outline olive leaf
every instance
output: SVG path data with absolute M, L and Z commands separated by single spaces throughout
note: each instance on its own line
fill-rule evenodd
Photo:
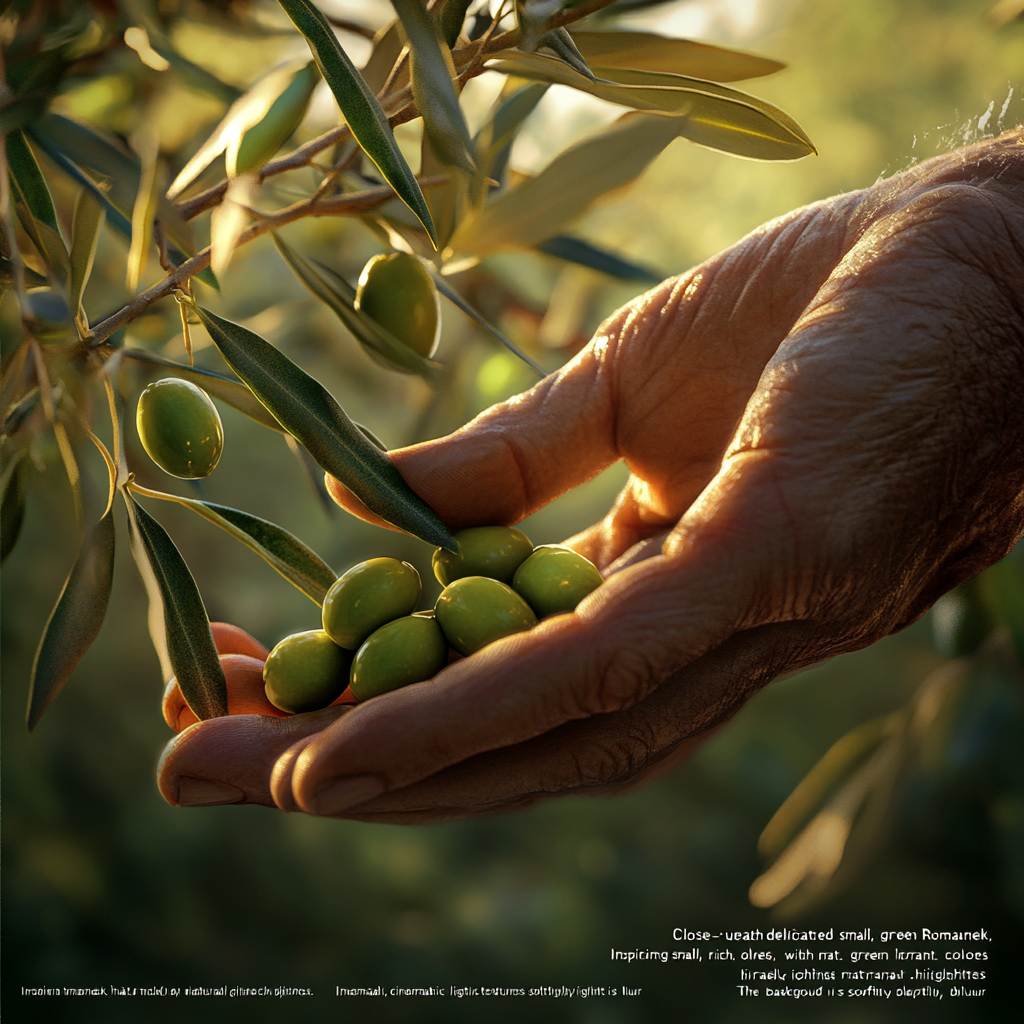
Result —
M 601 196 L 633 181 L 660 152 L 687 128 L 687 118 L 645 113 L 628 113 L 602 132 L 578 143 L 557 156 L 539 175 L 502 194 L 487 204 L 478 217 L 462 224 L 449 244 L 454 251 L 479 255 L 510 248 L 530 248 L 559 232 L 561 227 L 581 214 Z
M 474 138 L 474 147 L 478 169 L 474 184 L 473 201 L 480 206 L 486 197 L 488 179 L 503 179 L 509 153 L 516 136 L 526 119 L 534 110 L 546 93 L 549 87 L 546 83 L 526 83 L 510 78 L 505 84 L 494 112 Z
M 59 232 L 53 202 L 44 178 L 22 130 L 15 130 L 6 136 L 6 153 L 14 208 L 20 222 L 46 264 L 48 270 L 58 282 L 63 283 L 68 273 L 68 254 Z
M 26 451 L 22 450 L 12 460 L 5 469 L 0 485 L 2 489 L 2 499 L 0 499 L 0 562 L 5 561 L 17 542 L 24 519 L 25 505 L 24 463 Z
M 457 77 L 450 50 L 440 37 L 440 26 L 427 12 L 420 0 L 390 0 L 402 23 L 411 47 L 411 83 L 414 100 L 424 121 L 424 129 L 431 141 L 435 153 L 444 164 L 458 167 L 468 172 L 473 170 L 470 138 L 453 81 Z
M 102 627 L 112 586 L 115 550 L 115 528 L 113 510 L 113 480 L 104 514 L 87 532 L 76 560 L 44 629 L 32 667 L 27 712 L 27 728 L 31 732 L 57 697 Z
M 167 191 L 167 196 L 173 199 L 186 189 L 218 156 L 228 150 L 227 170 L 230 176 L 256 169 L 274 154 L 293 132 L 302 118 L 319 77 L 312 61 L 296 67 L 296 61 L 272 69 L 261 77 L 239 98 L 234 102 L 218 125 L 178 174 Z
M 225 375 L 174 361 L 145 350 L 125 348 L 121 350 L 123 357 L 140 362 L 173 370 L 176 375 L 197 384 L 210 394 L 265 427 L 283 433 L 283 428 L 264 406 L 243 383 Z
M 480 174 L 479 166 L 474 177 L 464 171 L 447 163 L 438 156 L 429 135 L 424 131 L 421 140 L 420 174 L 426 177 L 443 176 L 447 179 L 444 184 L 430 189 L 425 193 L 437 235 L 439 248 L 443 251 L 463 216 L 471 193 L 471 186 Z M 478 186 L 475 191 L 481 192 L 482 188 Z
M 30 128 L 31 137 L 70 174 L 69 164 L 79 173 L 72 176 L 81 184 L 83 178 L 89 180 L 130 225 L 138 194 L 142 172 L 138 158 L 117 140 L 84 123 L 51 112 L 36 120 Z M 165 236 L 187 255 L 194 255 L 196 250 L 192 229 L 170 201 L 165 196 L 158 196 L 156 212 Z M 119 230 L 125 225 L 117 223 Z
M 91 191 L 83 188 L 79 193 L 74 207 L 72 242 L 70 257 L 70 276 L 68 290 L 68 306 L 81 331 L 88 331 L 88 321 L 82 305 L 82 298 L 92 270 L 100 232 L 105 216 L 105 206 L 95 198 Z
M 310 61 L 296 72 L 287 86 L 272 104 L 265 117 L 241 136 L 236 152 L 229 144 L 227 158 L 227 169 L 229 174 L 243 174 L 257 170 L 272 158 L 298 127 L 305 115 L 314 91 L 320 79 L 319 72 L 314 62 Z
M 135 136 L 135 145 L 141 169 L 137 194 L 133 208 L 131 242 L 127 261 L 126 284 L 129 292 L 135 292 L 147 262 L 148 252 L 153 239 L 153 223 L 160 191 L 158 162 L 159 154 L 159 143 L 156 134 L 142 128 Z
M 29 126 L 28 131 L 32 138 L 54 163 L 58 165 L 73 180 L 92 195 L 95 200 L 103 206 L 107 222 L 123 237 L 130 241 L 131 233 L 131 221 L 111 203 L 104 190 L 72 161 L 43 136 L 33 131 L 33 126 Z
M 425 358 L 397 339 L 387 330 L 355 307 L 355 290 L 338 274 L 321 264 L 308 260 L 289 246 L 275 233 L 273 237 L 279 251 L 292 270 L 309 290 L 332 310 L 370 356 L 389 369 L 418 374 L 428 380 L 435 380 L 442 367 L 438 362 Z
M 508 339 L 454 289 L 448 283 L 442 275 L 436 272 L 432 267 L 428 267 L 437 287 L 439 292 L 443 295 L 472 321 L 491 335 L 510 351 L 534 370 L 542 378 L 547 376 L 547 371 Z
M 896 724 L 892 715 L 884 715 L 860 725 L 839 739 L 814 766 L 782 804 L 765 827 L 758 841 L 758 852 L 765 858 L 774 859 L 781 853 L 799 830 L 823 804 L 845 777 L 871 753 L 893 729 Z
M 665 73 L 595 67 L 599 78 L 592 81 L 559 61 L 541 54 L 503 51 L 494 55 L 488 67 L 508 74 L 566 85 L 608 101 L 640 109 L 685 115 L 688 121 L 680 127 L 679 134 L 701 145 L 753 159 L 770 160 L 793 160 L 815 153 L 815 148 L 800 126 L 786 113 L 768 102 L 727 86 L 684 76 Z
M 324 16 L 309 0 L 279 0 L 280 4 L 305 39 L 315 60 L 330 88 L 355 139 L 377 167 L 385 180 L 419 220 L 432 242 L 436 241 L 430 214 L 420 187 L 399 148 L 389 123 L 376 98 L 344 52 Z
M 152 490 L 133 483 L 130 488 L 134 493 L 179 504 L 224 530 L 260 556 L 281 575 L 317 604 L 322 605 L 325 594 L 337 577 L 331 568 L 313 551 L 292 534 L 273 523 L 246 512 L 229 507 Z
M 369 510 L 389 524 L 431 544 L 457 551 L 457 543 L 436 513 L 410 488 L 389 458 L 367 439 L 325 388 L 277 349 L 249 330 L 196 305 L 198 315 L 227 363 L 285 428 L 303 444 L 320 467 L 343 483 Z
M 5 418 L 0 432 L 0 436 L 6 437 L 14 433 L 29 416 L 33 412 L 41 405 L 42 394 L 39 388 L 35 387 L 28 392 L 9 412 Z
M 593 269 L 622 280 L 633 281 L 641 281 L 653 284 L 659 283 L 665 277 L 647 268 L 631 262 L 614 253 L 593 245 L 582 239 L 566 235 L 560 235 L 548 239 L 535 246 L 539 251 L 551 256 Z
M 6 139 L 6 148 L 8 168 L 18 191 L 18 198 L 35 219 L 48 227 L 55 233 L 59 233 L 55 210 L 51 195 L 34 156 L 22 131 L 18 130 L 9 133 Z
M 226 681 L 214 643 L 208 617 L 196 584 L 176 546 L 159 523 L 135 501 L 127 487 L 121 487 L 121 494 L 125 502 L 132 553 L 146 586 L 150 601 L 150 631 L 160 659 L 165 680 L 174 675 L 189 708 L 202 720 L 223 716 L 228 713 Z
M 769 75 L 783 69 L 786 65 L 773 60 L 686 39 L 667 38 L 653 33 L 626 31 L 595 32 L 572 31 L 572 38 L 583 56 L 591 66 L 665 72 L 718 82 L 735 81 Z
M 546 33 L 538 42 L 538 46 L 548 48 L 561 60 L 578 73 L 589 79 L 593 80 L 595 76 L 568 31 L 563 27 Z

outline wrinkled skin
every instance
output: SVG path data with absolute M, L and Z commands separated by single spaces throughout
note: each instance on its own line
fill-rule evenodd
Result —
M 1018 132 L 933 160 L 865 191 L 833 198 L 774 221 L 687 274 L 664 283 L 616 313 L 572 362 L 527 393 L 489 410 L 457 433 L 392 454 L 403 475 L 455 530 L 478 524 L 512 524 L 623 457 L 633 475 L 606 518 L 567 542 L 611 577 L 576 609 L 450 665 L 431 681 L 382 696 L 352 710 L 339 707 L 282 721 L 246 714 L 192 725 L 169 744 L 160 766 L 160 790 L 171 804 L 256 802 L 309 813 L 404 823 L 431 822 L 520 807 L 554 795 L 619 792 L 678 761 L 776 675 L 870 644 L 916 620 L 940 595 L 1006 554 L 1024 528 L 1024 135 Z M 335 497 L 358 515 L 373 518 L 338 484 Z

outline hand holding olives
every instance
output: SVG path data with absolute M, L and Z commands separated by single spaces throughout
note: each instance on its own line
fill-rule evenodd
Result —
M 357 702 L 434 677 L 449 661 L 449 646 L 465 657 L 500 639 L 533 628 L 539 616 L 570 610 L 602 580 L 593 564 L 561 545 L 535 548 L 522 532 L 509 527 L 478 527 L 457 534 L 461 552 L 457 556 L 438 548 L 434 555 L 435 572 L 442 583 L 451 577 L 433 609 L 413 612 L 422 592 L 420 576 L 411 564 L 392 558 L 375 558 L 358 563 L 342 575 L 328 591 L 322 607 L 322 628 L 286 636 L 266 657 L 262 677 L 267 702 L 282 713 L 295 714 L 318 710 L 345 699 L 346 692 Z M 528 584 L 521 593 L 504 581 L 521 576 Z
M 452 528 L 518 521 L 623 459 L 632 475 L 606 513 L 571 542 L 609 578 L 576 615 L 556 615 L 523 635 L 507 658 L 468 657 L 375 713 L 372 704 L 325 727 L 301 759 L 291 756 L 287 722 L 270 722 L 259 737 L 241 721 L 202 722 L 164 762 L 163 791 L 178 803 L 178 779 L 199 773 L 235 787 L 244 799 L 314 813 L 413 824 L 520 808 L 551 796 L 617 792 L 676 763 L 775 675 L 860 647 L 917 619 L 939 594 L 1008 551 L 1021 532 L 1022 440 L 1018 413 L 1024 363 L 1008 356 L 1006 324 L 1017 324 L 1024 297 L 1024 149 L 1019 130 L 919 165 L 870 188 L 817 203 L 775 220 L 715 257 L 647 293 L 603 323 L 592 344 L 530 391 L 492 408 L 452 435 L 394 453 L 400 472 Z M 337 490 L 338 501 L 365 516 L 353 498 Z

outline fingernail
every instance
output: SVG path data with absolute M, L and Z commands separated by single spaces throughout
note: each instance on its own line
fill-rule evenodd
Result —
M 208 806 L 240 803 L 246 798 L 242 790 L 229 784 L 185 776 L 179 779 L 178 796 L 178 805 L 183 806 Z
M 328 816 L 338 814 L 350 808 L 366 802 L 385 792 L 385 783 L 375 776 L 359 776 L 335 780 L 318 791 L 311 802 L 313 813 Z

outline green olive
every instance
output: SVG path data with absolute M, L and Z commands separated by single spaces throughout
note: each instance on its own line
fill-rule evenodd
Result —
M 459 545 L 459 555 L 441 548 L 435 550 L 432 561 L 433 571 L 438 581 L 445 586 L 458 579 L 470 576 L 485 576 L 510 585 L 518 566 L 533 552 L 533 545 L 520 530 L 502 526 L 485 526 L 466 529 L 454 535 Z
M 538 620 L 526 602 L 507 585 L 495 580 L 479 576 L 471 576 L 459 579 L 448 585 L 437 600 L 435 607 L 437 620 L 451 646 L 464 655 L 470 655 L 496 640 L 532 628 Z
M 353 694 L 359 702 L 380 694 L 431 678 L 448 663 L 448 644 L 436 620 L 418 613 L 388 622 L 370 635 L 357 652 L 351 666 L 349 681 Z
M 602 584 L 603 579 L 598 569 L 586 558 L 569 548 L 561 545 L 543 545 L 536 548 L 531 556 L 524 561 L 515 574 L 512 585 L 540 618 L 559 613 L 573 611 L 582 599 Z
M 364 267 L 359 278 L 355 301 L 356 308 L 365 313 L 400 341 L 425 358 L 431 357 L 436 350 L 440 336 L 440 306 L 437 289 L 429 273 L 415 256 L 401 251 L 388 255 L 380 254 L 372 258 Z
M 268 656 L 264 666 L 263 675 L 266 696 L 274 706 L 287 713 L 294 714 L 318 710 L 328 706 L 343 693 L 347 685 L 352 654 L 336 645 L 323 630 L 313 630 L 288 636 L 275 646 Z
M 421 595 L 422 585 L 418 571 L 410 564 L 394 558 L 381 557 L 358 563 L 338 578 L 328 591 L 323 604 L 323 628 L 337 645 L 350 650 L 357 650 L 370 634 L 386 623 L 412 613 Z
M 176 378 L 165 378 L 147 386 L 139 399 L 136 418 L 138 434 L 146 453 L 166 473 L 181 479 L 198 479 L 208 476 L 216 468 L 223 450 L 223 429 L 217 409 L 207 394 L 191 382 Z

